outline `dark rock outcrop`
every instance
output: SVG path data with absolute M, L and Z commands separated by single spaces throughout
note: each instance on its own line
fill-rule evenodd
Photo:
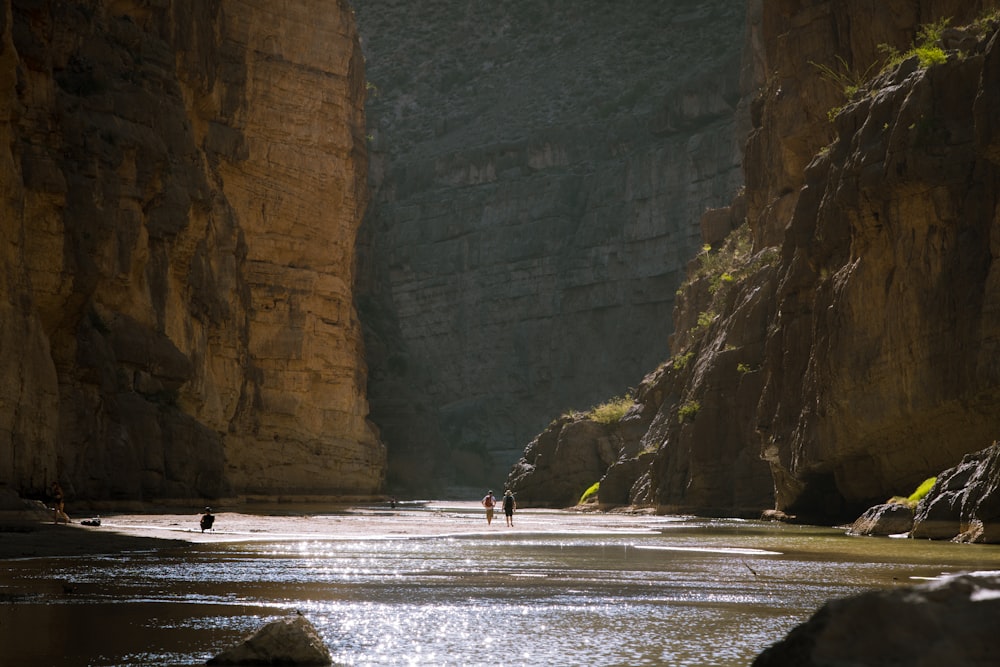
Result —
M 918 505 L 911 534 L 913 538 L 946 539 L 964 542 L 991 543 L 1000 543 L 1000 444 L 994 443 L 991 447 L 966 455 L 958 465 L 939 474 L 932 489 Z
M 565 416 L 556 420 L 526 447 L 523 459 L 516 464 L 508 478 L 506 488 L 512 489 L 522 505 L 563 507 L 575 505 L 583 493 L 594 483 L 600 480 L 621 454 L 621 440 L 616 426 L 603 424 L 584 417 Z
M 829 667 L 836 665 L 863 665 L 867 667 L 895 667 L 899 665 L 961 665 L 965 667 L 985 667 L 996 664 L 996 656 L 1000 654 L 1000 635 L 995 631 L 1000 619 L 1000 577 L 960 575 L 912 587 L 864 593 L 857 596 L 828 602 L 805 623 L 795 628 L 780 642 L 762 652 L 752 663 L 753 667 Z
M 992 437 L 991 406 L 1000 401 L 1000 369 L 992 360 L 998 328 L 989 296 L 994 264 L 986 242 L 996 225 L 997 166 L 977 138 L 976 109 L 981 93 L 999 83 L 989 79 L 989 62 L 998 56 L 994 24 L 979 31 L 976 49 L 968 53 L 951 52 L 946 63 L 923 67 L 913 58 L 877 78 L 836 116 L 834 142 L 811 161 L 785 229 L 765 366 L 767 379 L 757 409 L 756 429 L 775 480 L 777 506 L 797 513 L 841 517 L 926 477 Z M 853 26 L 870 20 L 877 27 L 883 16 L 847 15 L 838 3 L 830 4 L 830 19 Z M 851 49 L 849 63 L 878 62 L 871 47 Z M 972 16 L 956 7 L 955 21 Z M 936 20 L 942 13 L 920 15 L 922 21 Z
M 295 616 L 290 618 L 274 620 L 264 625 L 240 644 L 224 651 L 207 661 L 207 665 L 237 665 L 246 666 L 279 665 L 290 667 L 319 667 L 333 664 L 331 654 L 314 626 L 303 616 Z

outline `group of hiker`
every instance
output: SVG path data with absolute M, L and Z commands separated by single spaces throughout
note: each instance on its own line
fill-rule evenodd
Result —
M 516 502 L 512 493 L 510 490 L 506 490 L 501 502 L 503 511 L 506 519 L 506 524 L 509 528 L 513 526 L 513 514 L 516 507 Z M 497 501 L 491 489 L 481 501 L 482 505 L 486 508 L 486 515 L 487 523 L 491 525 L 494 515 L 494 511 Z

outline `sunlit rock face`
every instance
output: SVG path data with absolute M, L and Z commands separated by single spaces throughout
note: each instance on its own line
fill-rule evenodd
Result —
M 739 68 L 745 10 L 740 4 L 724 1 L 639 2 L 623 7 L 593 0 L 547 5 L 534 2 L 470 3 L 440 0 L 415 5 L 403 0 L 358 2 L 357 12 L 372 90 L 368 111 L 371 138 L 373 198 L 363 252 L 362 316 L 368 331 L 372 413 L 389 447 L 395 482 L 415 484 L 434 477 L 457 483 L 498 483 L 535 432 L 568 409 L 584 409 L 633 387 L 647 370 L 667 358 L 670 315 L 686 263 L 702 243 L 697 221 L 702 211 L 726 203 L 742 181 L 739 167 L 745 127 L 739 126 Z
M 71 497 L 144 499 L 255 494 L 367 494 L 379 490 L 384 475 L 384 449 L 366 421 L 365 373 L 359 324 L 352 303 L 354 237 L 366 205 L 363 65 L 351 12 L 344 2 L 300 2 L 276 7 L 265 1 L 39 2 L 7 0 L 0 11 L 0 108 L 3 259 L 0 349 L 6 371 L 0 383 L 0 480 L 31 494 L 58 477 Z

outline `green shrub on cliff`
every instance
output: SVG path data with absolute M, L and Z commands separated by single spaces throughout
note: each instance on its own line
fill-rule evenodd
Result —
M 578 503 L 580 505 L 587 504 L 592 498 L 596 500 L 595 496 L 596 496 L 599 490 L 600 482 L 596 482 L 585 490 L 581 496 Z
M 988 32 L 991 32 L 996 29 L 996 24 L 1000 22 L 1000 10 L 990 10 L 973 22 L 973 26 L 977 29 L 980 34 Z
M 902 52 L 894 46 L 884 43 L 877 45 L 884 58 L 880 67 L 878 61 L 871 63 L 865 70 L 851 68 L 843 57 L 837 55 L 835 65 L 822 64 L 810 61 L 811 65 L 816 68 L 822 78 L 837 87 L 844 95 L 845 104 L 829 110 L 827 115 L 831 123 L 850 100 L 871 86 L 873 70 L 876 76 L 893 68 L 912 57 L 917 56 L 921 68 L 926 68 L 947 62 L 947 55 L 941 45 L 943 34 L 952 19 L 945 17 L 936 22 L 921 25 L 917 32 L 917 38 L 908 50 Z
M 688 351 L 684 353 L 675 355 L 672 359 L 674 363 L 674 368 L 677 370 L 683 370 L 694 357 L 694 351 Z
M 689 422 L 693 421 L 701 407 L 699 402 L 695 400 L 688 400 L 678 408 L 678 421 L 681 423 Z
M 755 257 L 752 253 L 752 232 L 748 224 L 743 224 L 731 233 L 718 250 L 707 244 L 702 247 L 702 252 L 697 255 L 699 266 L 680 289 L 682 290 L 693 282 L 703 278 L 708 280 L 708 289 L 711 296 L 724 291 L 728 288 L 759 268 L 761 262 L 770 262 L 773 258 L 769 257 Z
M 634 404 L 634 400 L 629 392 L 625 396 L 612 398 L 612 399 L 591 409 L 586 415 L 590 420 L 604 424 L 611 424 L 618 423 L 624 416 L 628 410 Z

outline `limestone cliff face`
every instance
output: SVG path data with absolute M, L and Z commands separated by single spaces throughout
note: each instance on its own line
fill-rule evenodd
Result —
M 687 261 L 702 243 L 696 219 L 706 209 L 724 205 L 740 182 L 741 147 L 739 65 L 744 9 L 727 1 L 636 2 L 624 7 L 589 0 L 571 3 L 429 1 L 416 6 L 404 0 L 359 2 L 358 15 L 373 93 L 368 106 L 373 150 L 373 201 L 366 234 L 362 316 L 368 330 L 373 418 L 384 432 L 397 483 L 420 483 L 433 475 L 452 483 L 498 483 L 531 435 L 568 408 L 583 408 L 626 389 L 667 356 L 666 339 L 675 293 Z
M 774 475 L 777 507 L 795 512 L 838 514 L 903 491 L 992 441 L 997 427 L 995 412 L 1000 396 L 1000 372 L 995 353 L 998 334 L 993 237 L 998 223 L 996 140 L 998 69 L 996 22 L 961 31 L 946 32 L 939 44 L 947 53 L 947 62 L 926 67 L 913 57 L 875 79 L 838 114 L 832 126 L 833 142 L 801 171 L 802 183 L 788 217 L 778 215 L 776 184 L 755 188 L 749 218 L 762 239 L 782 231 L 782 257 L 762 372 L 765 380 L 756 415 L 762 453 Z M 812 25 L 828 26 L 812 47 L 825 63 L 838 54 L 860 71 L 877 61 L 878 43 L 890 43 L 905 51 L 917 26 L 950 17 L 952 25 L 964 25 L 997 3 L 888 3 L 874 7 L 832 2 L 817 13 Z M 780 96 L 772 95 L 765 103 L 761 126 L 750 146 L 764 146 L 783 127 Z M 787 52 L 770 56 L 791 91 L 804 91 L 801 67 L 791 67 Z M 773 164 L 774 153 L 764 150 L 760 157 Z
M 145 499 L 262 494 L 368 494 L 379 490 L 384 474 L 384 450 L 368 423 L 360 326 L 352 306 L 354 236 L 367 202 L 363 66 L 351 12 L 345 3 L 300 2 L 276 7 L 264 0 L 47 2 L 7 0 L 0 11 L 0 110 L 3 261 L 0 350 L 6 372 L 0 383 L 0 480 L 28 494 L 59 478 L 76 497 Z
M 635 406 L 622 423 L 640 420 L 638 446 L 622 446 L 619 459 L 607 472 L 615 495 L 670 511 L 719 511 L 751 514 L 768 506 L 815 519 L 852 519 L 869 504 L 902 493 L 995 439 L 1000 388 L 996 294 L 997 131 L 1000 48 L 996 20 L 945 32 L 935 44 L 946 53 L 946 62 L 923 64 L 915 56 L 881 72 L 885 44 L 905 53 L 916 41 L 919 27 L 948 17 L 952 26 L 966 25 L 998 4 L 991 2 L 766 2 L 750 2 L 745 75 L 759 84 L 745 160 L 746 187 L 729 208 L 706 215 L 701 222 L 713 249 L 693 261 L 675 313 L 671 360 L 642 382 Z M 843 72 L 864 85 L 850 99 L 818 65 Z M 742 227 L 722 241 L 716 231 L 720 219 Z M 510 479 L 516 485 L 536 470 L 528 460 Z M 637 465 L 635 451 L 653 453 L 650 464 Z

